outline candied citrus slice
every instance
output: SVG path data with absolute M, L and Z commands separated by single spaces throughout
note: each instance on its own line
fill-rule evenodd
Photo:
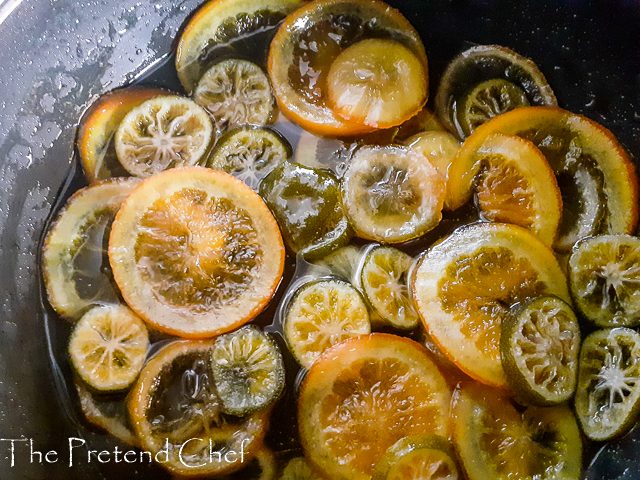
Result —
M 128 410 L 143 450 L 150 451 L 154 458 L 160 458 L 160 465 L 174 474 L 185 476 L 199 476 L 226 473 L 241 469 L 260 449 L 268 422 L 268 412 L 262 411 L 243 417 L 237 417 L 223 413 L 214 383 L 211 365 L 211 356 L 214 340 L 202 341 L 177 340 L 166 345 L 147 362 L 128 398 Z M 156 457 L 160 451 L 167 452 Z
M 162 89 L 149 87 L 127 87 L 112 91 L 100 96 L 89 108 L 80 121 L 77 140 L 77 146 L 81 162 L 88 182 L 92 183 L 109 178 L 129 176 L 129 174 L 119 162 L 116 153 L 114 140 L 116 129 L 128 112 L 145 101 L 154 97 L 167 95 L 167 91 Z
M 448 433 L 448 418 L 451 393 L 443 377 L 422 347 L 411 340 L 387 334 L 376 333 L 349 339 L 329 349 L 313 364 L 303 383 L 298 404 L 298 417 L 301 441 L 307 458 L 325 477 L 335 480 L 362 480 L 369 479 L 388 448 L 407 435 L 435 433 L 446 437 Z
M 285 252 L 277 224 L 261 198 L 243 183 L 226 173 L 198 167 L 168 170 L 145 180 L 125 202 L 114 221 L 109 244 L 109 258 L 117 284 L 129 306 L 150 324 L 165 332 L 186 337 L 208 337 L 234 329 L 255 317 L 269 302 L 282 276 Z
M 409 270 L 413 264 L 414 260 L 411 256 L 395 248 L 386 246 L 377 246 L 370 249 L 366 254 L 359 273 L 359 284 L 366 300 L 372 309 L 383 322 L 397 328 L 406 329 L 413 329 L 419 324 L 419 318 L 408 295 L 407 278 Z
M 505 47 L 493 45 L 479 45 L 464 51 L 451 61 L 442 77 L 435 99 L 436 111 L 441 120 L 450 131 L 463 139 L 470 135 L 481 124 L 516 108 L 528 105 L 545 106 L 557 106 L 557 100 L 545 77 L 534 62 Z
M 120 294 L 114 281 L 112 272 L 106 260 L 107 250 L 106 246 L 111 229 L 111 224 L 123 201 L 140 183 L 139 179 L 124 179 L 120 178 L 100 182 L 77 191 L 67 202 L 49 232 L 44 243 L 42 262 L 42 270 L 49 302 L 57 313 L 69 320 L 78 320 L 92 306 L 104 304 L 117 304 L 120 300 Z
M 410 288 L 416 308 L 427 330 L 442 349 L 461 370 L 484 383 L 504 387 L 508 385 L 501 363 L 499 346 L 502 320 L 508 316 L 511 307 L 530 298 L 546 293 L 555 295 L 568 302 L 569 298 L 565 277 L 552 251 L 526 230 L 512 225 L 492 223 L 478 223 L 460 228 L 430 249 L 420 258 L 410 281 Z
M 273 117 L 275 102 L 268 77 L 259 66 L 246 60 L 228 59 L 213 65 L 201 78 L 194 93 L 194 101 L 207 110 L 213 118 L 216 129 L 221 131 L 233 126 L 250 124 L 257 125 L 264 125 L 271 121 Z
M 448 169 L 454 157 L 458 151 L 461 145 L 453 135 L 444 131 L 432 130 L 434 131 L 423 131 L 405 140 L 404 144 L 421 152 L 446 180 L 448 177 Z
M 507 379 L 516 398 L 522 403 L 542 406 L 559 403 L 569 400 L 573 395 L 576 384 L 580 343 L 580 331 L 578 321 L 570 306 L 562 300 L 553 296 L 541 296 L 516 307 L 512 315 L 503 319 L 500 343 L 500 351 L 502 363 Z
M 134 432 L 128 417 L 126 405 L 120 398 L 109 396 L 97 396 L 86 387 L 83 382 L 76 378 L 74 382 L 81 410 L 85 418 L 93 427 L 97 427 L 101 430 L 130 445 L 135 447 L 139 447 L 139 441 Z
M 501 115 L 478 128 L 464 143 L 449 169 L 449 182 L 458 181 L 460 185 L 470 185 L 475 174 L 476 155 L 488 137 L 496 133 L 519 136 L 532 142 L 544 155 L 556 175 L 563 202 L 562 224 L 554 248 L 567 252 L 581 237 L 602 233 L 634 233 L 638 218 L 638 183 L 634 167 L 627 154 L 611 133 L 600 125 L 582 116 L 555 107 L 523 107 Z M 445 208 L 455 209 L 463 205 L 467 198 L 468 189 L 448 189 Z
M 279 480 L 322 480 L 312 469 L 304 457 L 293 457 L 286 465 Z
M 453 196 L 463 196 L 467 200 L 475 189 L 477 197 L 477 204 L 481 214 L 485 219 L 496 222 L 516 224 L 530 230 L 544 243 L 551 246 L 555 239 L 560 225 L 562 213 L 562 196 L 555 176 L 544 156 L 532 143 L 517 136 L 496 133 L 488 136 L 474 155 L 474 163 L 470 168 L 475 172 L 471 175 L 459 176 L 459 171 L 452 167 L 449 172 L 451 176 L 447 186 L 447 194 Z
M 237 58 L 255 58 L 261 65 L 267 58 L 258 58 L 260 54 L 258 50 L 269 44 L 277 27 L 287 15 L 303 4 L 303 0 L 232 0 L 210 0 L 202 6 L 188 22 L 179 40 L 175 62 L 179 79 L 187 92 L 191 93 L 206 70 L 216 59 L 228 57 L 230 50 Z
M 312 282 L 305 285 L 296 292 L 288 307 L 285 315 L 283 328 L 285 339 L 289 348 L 298 362 L 305 368 L 310 368 L 316 359 L 328 348 L 349 338 L 356 336 L 371 333 L 371 327 L 367 308 L 359 292 L 352 286 L 346 282 L 331 279 Z
M 246 462 L 242 469 L 226 476 L 218 477 L 221 480 L 276 480 L 276 459 L 272 451 L 265 447 L 262 447 L 249 462 Z
M 147 177 L 170 168 L 195 165 L 201 160 L 209 146 L 213 135 L 213 129 L 210 118 L 204 110 L 190 99 L 177 96 L 160 96 L 148 100 L 131 110 L 123 119 L 117 129 L 115 139 L 116 150 L 119 161 L 130 174 L 140 177 Z
M 145 361 L 149 344 L 149 336 L 143 321 L 127 307 L 122 305 L 96 307 L 90 310 L 75 324 L 69 343 L 69 354 L 72 364 L 82 380 L 93 389 L 105 392 L 121 391 L 127 388 L 135 381 Z
M 419 112 L 427 101 L 428 95 L 428 79 L 423 60 L 401 43 L 393 40 L 369 39 L 358 42 L 346 49 L 332 62 L 327 77 L 327 91 L 329 104 L 334 113 L 347 120 L 377 128 L 388 128 L 399 125 Z
M 400 243 L 422 235 L 436 226 L 442 218 L 442 204 L 445 194 L 445 180 L 420 152 L 404 147 L 393 146 L 381 147 L 364 146 L 356 151 L 342 179 L 343 202 L 348 216 L 357 235 L 363 238 L 388 243 Z
M 503 392 L 478 384 L 467 383 L 454 393 L 452 411 L 454 443 L 463 467 L 469 480 L 511 480 L 579 480 L 581 472 L 582 444 L 579 428 L 572 412 L 567 406 L 546 407 L 529 407 L 523 412 L 518 411 Z
M 214 150 L 207 159 L 206 167 L 231 173 L 256 191 L 262 179 L 291 156 L 292 150 L 286 139 L 276 131 L 271 129 L 249 126 L 243 126 L 225 133 L 218 141 Z
M 329 90 L 327 78 L 332 63 L 344 51 L 360 41 L 374 38 L 382 40 L 396 40 L 417 57 L 424 70 L 426 78 L 427 62 L 425 50 L 418 34 L 406 19 L 396 10 L 379 0 L 321 0 L 307 3 L 287 17 L 275 36 L 270 48 L 268 66 L 269 74 L 280 110 L 290 119 L 314 134 L 332 136 L 353 136 L 371 131 L 372 127 L 361 123 L 344 120 L 333 112 L 328 102 Z
M 569 270 L 570 286 L 576 305 L 585 316 L 600 327 L 635 326 L 640 323 L 640 239 L 630 235 L 603 235 L 584 239 L 575 246 L 569 261 Z
M 375 469 L 373 480 L 455 480 L 459 478 L 458 471 L 455 461 L 455 453 L 450 443 L 443 436 L 432 434 L 425 434 L 421 435 L 412 435 L 401 439 L 389 448 Z
M 274 170 L 260 183 L 260 193 L 271 210 L 281 228 L 282 234 L 287 245 L 292 251 L 310 259 L 319 258 L 347 244 L 351 237 L 352 233 L 344 211 L 340 189 L 337 179 L 329 171 L 309 168 L 295 163 L 285 162 Z
M 253 325 L 248 325 L 236 331 L 225 334 L 217 338 L 212 352 L 212 369 L 216 387 L 224 412 L 232 415 L 241 416 L 266 408 L 274 402 L 284 390 L 285 376 L 283 359 L 275 342 Z
M 640 412 L 640 335 L 632 329 L 621 327 L 620 328 L 599 330 L 588 336 L 582 344 L 579 360 L 578 380 L 575 401 L 575 409 L 584 433 L 593 440 L 604 441 L 623 434 L 634 425 Z
M 331 274 L 352 283 L 357 283 L 356 278 L 356 274 L 363 256 L 363 251 L 359 248 L 353 245 L 349 245 L 339 249 L 332 253 L 314 262 L 314 263 L 330 270 Z

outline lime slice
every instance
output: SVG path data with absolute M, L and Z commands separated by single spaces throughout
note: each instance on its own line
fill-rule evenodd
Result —
M 282 474 L 279 480 L 322 480 L 312 469 L 304 457 L 296 457 L 289 460 L 289 461 L 284 469 Z
M 379 246 L 370 249 L 366 255 L 360 271 L 360 285 L 366 299 L 372 309 L 383 322 L 397 328 L 406 329 L 414 329 L 418 324 L 419 318 L 409 298 L 407 283 L 408 272 L 413 263 L 413 258 L 405 253 L 392 247 Z
M 296 293 L 287 309 L 283 328 L 286 342 L 293 355 L 303 367 L 310 368 L 314 362 L 326 349 L 351 337 L 369 333 L 371 330 L 367 308 L 359 292 L 350 284 L 337 280 L 322 280 L 304 285 Z
M 265 128 L 245 126 L 229 131 L 218 140 L 214 150 L 207 160 L 206 167 L 227 172 L 232 174 L 252 188 L 257 191 L 260 181 L 275 168 L 291 156 L 291 147 L 285 138 L 275 131 Z
M 640 323 L 640 239 L 629 235 L 603 235 L 585 239 L 576 245 L 569 260 L 569 269 L 570 285 L 576 304 L 584 315 L 600 327 L 635 326 Z
M 124 390 L 135 381 L 144 363 L 149 345 L 148 333 L 143 321 L 127 307 L 122 306 L 112 306 L 96 307 L 86 313 L 74 327 L 69 344 L 69 353 L 72 364 L 80 376 L 91 388 L 101 391 L 110 392 Z
M 455 461 L 455 453 L 452 446 L 444 437 L 434 434 L 420 434 L 402 438 L 388 449 L 378 464 L 373 475 L 373 480 L 455 480 L 459 478 L 458 471 Z
M 337 179 L 330 173 L 324 170 L 308 168 L 298 164 L 285 162 L 270 173 L 260 184 L 260 192 L 280 226 L 285 243 L 294 253 L 298 253 L 310 260 L 324 256 L 348 243 L 351 237 L 351 231 L 343 209 L 341 194 Z
M 191 100 L 177 96 L 159 96 L 146 101 L 132 110 L 124 117 L 117 130 L 115 140 L 117 156 L 120 162 L 130 174 L 140 177 L 148 177 L 169 168 L 196 165 L 202 158 L 209 146 L 213 133 L 213 128 L 208 115 L 203 109 Z
M 461 102 L 461 107 L 456 108 L 456 118 L 465 137 L 469 136 L 476 128 L 494 117 L 516 108 L 531 105 L 523 88 L 507 80 L 500 78 L 494 78 L 480 83 L 473 88 Z
M 345 119 L 377 128 L 387 128 L 399 125 L 413 116 L 423 108 L 428 96 L 428 79 L 426 62 L 401 43 L 394 40 L 368 39 L 359 42 L 346 49 L 333 61 L 327 75 L 327 90 L 329 103 L 333 111 Z
M 122 203 L 129 194 L 140 184 L 140 179 L 109 179 L 78 191 L 70 198 L 53 225 L 44 243 L 42 263 L 43 275 L 49 302 L 58 314 L 70 320 L 78 320 L 92 306 L 103 304 L 116 304 L 120 302 L 120 294 L 107 260 L 107 245 L 112 223 Z
M 341 248 L 313 263 L 329 269 L 332 274 L 346 281 L 353 283 L 356 279 L 355 275 L 357 271 L 363 255 L 362 250 L 355 246 L 351 245 Z
M 231 415 L 242 416 L 265 408 L 272 404 L 283 391 L 285 379 L 283 359 L 277 346 L 269 337 L 254 326 L 246 326 L 236 331 L 217 337 L 212 353 L 212 369 L 217 391 L 221 401 L 223 411 Z
M 502 324 L 500 347 L 502 365 L 509 383 L 516 397 L 524 404 L 545 405 L 559 403 L 569 400 L 575 391 L 580 343 L 580 333 L 578 321 L 570 306 L 562 300 L 553 296 L 541 296 L 517 307 L 512 316 L 505 318 Z
M 445 183 L 443 178 L 421 153 L 404 147 L 375 147 L 365 146 L 356 151 L 342 180 L 343 201 L 349 218 L 358 236 L 367 239 L 388 243 L 397 243 L 406 241 L 419 236 L 435 227 L 443 216 L 441 212 L 445 193 Z
M 232 126 L 249 124 L 258 125 L 264 125 L 274 118 L 275 101 L 268 77 L 259 66 L 245 60 L 229 59 L 216 64 L 205 73 L 199 82 L 194 94 L 194 100 L 212 115 L 217 130 L 222 131 Z
M 454 445 L 469 480 L 579 480 L 581 471 L 582 443 L 579 428 L 572 412 L 566 405 L 546 408 L 529 407 L 522 412 L 517 410 L 503 391 L 473 383 L 467 383 L 454 393 L 452 416 Z
M 583 430 L 588 437 L 597 441 L 604 441 L 623 434 L 634 425 L 640 411 L 640 335 L 633 330 L 625 327 L 595 331 L 585 339 L 581 348 L 575 408 Z

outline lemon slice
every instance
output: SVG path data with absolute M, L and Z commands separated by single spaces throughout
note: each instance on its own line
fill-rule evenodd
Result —
M 91 387 L 97 390 L 109 392 L 124 390 L 135 381 L 144 363 L 149 345 L 148 333 L 143 321 L 127 307 L 121 306 L 113 306 L 95 307 L 86 313 L 75 326 L 70 338 L 69 351 L 71 362 L 81 378 Z
M 447 437 L 449 430 L 449 408 L 451 393 L 444 379 L 423 348 L 411 340 L 387 334 L 376 333 L 349 339 L 329 349 L 313 365 L 304 380 L 298 404 L 298 420 L 302 445 L 308 459 L 324 477 L 334 480 L 371 480 L 376 467 L 389 447 L 407 435 L 436 434 Z
M 177 340 L 166 345 L 147 362 L 128 398 L 128 411 L 143 450 L 148 451 L 157 459 L 162 467 L 179 476 L 201 476 L 228 473 L 239 470 L 260 450 L 268 422 L 267 411 L 262 411 L 243 417 L 232 416 L 223 413 L 213 380 L 211 361 L 212 341 L 193 341 Z
M 640 323 L 640 239 L 629 235 L 604 235 L 584 239 L 575 246 L 569 261 L 569 273 L 571 290 L 577 306 L 584 315 L 600 327 L 635 326 Z
M 349 338 L 360 335 L 370 333 L 371 329 L 367 308 L 359 292 L 349 284 L 338 280 L 322 280 L 304 285 L 295 294 L 286 312 L 283 329 L 286 342 L 297 361 L 305 368 L 310 368 L 316 359 L 328 348 Z
M 109 245 L 109 258 L 116 281 L 127 303 L 150 324 L 163 331 L 180 336 L 201 338 L 233 330 L 256 316 L 269 302 L 280 280 L 283 271 L 285 251 L 277 224 L 265 204 L 255 192 L 229 174 L 200 167 L 167 170 L 144 181 L 123 205 L 113 225 Z
M 404 144 L 421 152 L 446 180 L 448 177 L 448 169 L 460 147 L 460 144 L 452 134 L 444 131 L 425 131 L 412 136 L 403 142 Z
M 510 385 L 517 399 L 522 403 L 542 406 L 564 402 L 571 398 L 575 390 L 578 366 L 578 354 L 580 346 L 580 331 L 577 318 L 568 304 L 556 297 L 550 296 L 541 296 L 516 307 L 512 315 L 505 318 L 503 322 L 500 343 L 502 365 Z
M 333 111 L 345 119 L 377 128 L 387 128 L 401 124 L 421 110 L 428 98 L 428 81 L 426 65 L 419 57 L 401 43 L 393 40 L 370 39 L 359 42 L 344 50 L 332 63 L 327 76 L 327 90 L 329 103 Z
M 179 40 L 175 62 L 179 79 L 187 92 L 192 93 L 202 75 L 215 59 L 219 59 L 223 53 L 228 53 L 229 49 L 239 56 L 253 58 L 261 56 L 258 50 L 268 46 L 278 26 L 285 17 L 303 4 L 303 0 L 233 0 L 210 0 L 203 5 L 188 22 Z
M 213 127 L 207 113 L 193 101 L 179 96 L 162 96 L 150 99 L 133 109 L 124 117 L 117 130 L 115 140 L 117 156 L 120 162 L 130 174 L 144 178 L 173 167 L 196 165 L 206 152 L 212 139 Z
M 640 335 L 635 331 L 628 328 L 617 328 L 597 331 L 588 336 L 582 344 L 579 362 L 578 382 L 575 403 L 576 412 L 584 433 L 593 440 L 604 441 L 623 434 L 634 425 L 640 411 Z
M 42 269 L 49 302 L 58 314 L 70 320 L 78 320 L 92 306 L 103 304 L 118 304 L 121 298 L 106 259 L 107 250 L 106 246 L 111 228 L 111 224 L 123 201 L 141 182 L 137 179 L 114 179 L 100 182 L 76 192 L 67 202 L 47 236 L 43 248 Z
M 431 434 L 405 436 L 389 448 L 377 466 L 373 476 L 373 480 L 457 480 L 459 476 L 455 460 L 455 453 L 450 443 L 442 436 Z
M 253 189 L 257 190 L 262 179 L 291 156 L 291 146 L 278 132 L 266 128 L 252 127 L 245 126 L 229 131 L 219 139 L 214 150 L 207 160 L 206 167 L 231 173 Z
M 528 407 L 524 412 L 518 411 L 503 392 L 478 384 L 467 383 L 454 393 L 452 416 L 454 445 L 469 480 L 507 480 L 511 479 L 526 480 L 579 480 L 581 476 L 582 441 L 579 428 L 572 412 L 567 406 L 560 406 L 544 408 Z
M 501 364 L 499 344 L 502 320 L 507 317 L 512 306 L 544 293 L 553 294 L 568 302 L 569 298 L 565 277 L 552 251 L 526 230 L 519 227 L 505 224 L 479 223 L 460 228 L 427 251 L 420 259 L 412 274 L 410 285 L 413 300 L 423 323 L 433 339 L 461 370 L 484 383 L 504 387 L 509 386 Z
M 366 255 L 360 271 L 360 286 L 365 297 L 372 309 L 383 322 L 397 328 L 406 329 L 413 329 L 419 324 L 419 318 L 408 295 L 407 278 L 409 270 L 413 264 L 413 258 L 405 253 L 392 247 L 378 246 L 370 249 Z
M 128 112 L 150 98 L 167 95 L 167 91 L 158 88 L 142 87 L 126 87 L 109 92 L 99 97 L 90 107 L 81 119 L 76 143 L 87 181 L 93 183 L 113 177 L 124 177 L 129 175 L 118 160 L 115 148 L 114 137 L 118 126 Z
M 216 64 L 209 69 L 200 80 L 194 94 L 194 101 L 207 110 L 213 118 L 217 130 L 222 131 L 233 126 L 250 124 L 257 125 L 264 125 L 274 118 L 274 112 L 275 102 L 268 77 L 259 66 L 245 60 L 229 59 Z
M 532 143 L 517 136 L 494 134 L 487 137 L 475 154 L 473 168 L 475 179 L 470 183 L 465 183 L 471 178 L 466 171 L 464 176 L 458 171 L 459 163 L 451 167 L 450 172 L 451 178 L 448 184 L 448 194 L 469 198 L 475 186 L 477 197 L 477 204 L 482 216 L 487 220 L 518 225 L 531 230 L 543 243 L 552 246 L 558 232 L 562 215 L 562 198 L 555 175 L 541 152 Z
M 283 359 L 277 346 L 269 337 L 254 326 L 248 325 L 234 332 L 223 335 L 217 338 L 212 353 L 212 368 L 217 391 L 221 401 L 224 412 L 233 415 L 242 416 L 267 407 L 273 403 L 283 391 L 285 379 Z
M 445 187 L 444 179 L 421 153 L 404 147 L 375 147 L 365 146 L 356 151 L 342 180 L 343 202 L 352 225 L 358 236 L 367 239 L 388 243 L 399 243 L 420 236 L 436 226 L 441 219 Z

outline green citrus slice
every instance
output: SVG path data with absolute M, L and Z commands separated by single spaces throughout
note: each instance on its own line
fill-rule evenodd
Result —
M 393 335 L 376 333 L 349 339 L 327 350 L 313 365 L 304 380 L 298 404 L 298 420 L 302 445 L 307 458 L 324 477 L 336 480 L 371 480 L 376 467 L 389 447 L 407 435 L 436 434 L 447 437 L 449 429 L 449 408 L 451 393 L 443 377 L 424 349 L 418 343 Z
M 143 450 L 149 451 L 155 457 L 161 459 L 160 465 L 174 474 L 185 476 L 201 476 L 228 473 L 241 469 L 260 449 L 267 426 L 267 412 L 263 411 L 242 417 L 228 415 L 223 412 L 213 379 L 211 358 L 214 341 L 191 341 L 179 340 L 167 344 L 147 362 L 128 398 L 128 411 Z M 156 457 L 162 450 L 166 453 Z
M 463 467 L 469 480 L 506 480 L 510 479 L 527 480 L 579 480 L 581 472 L 582 444 L 580 431 L 572 411 L 566 406 L 546 407 L 529 407 L 522 412 L 518 411 L 503 392 L 478 384 L 467 383 L 454 393 L 452 412 L 453 440 Z
M 304 285 L 295 294 L 288 307 L 285 315 L 283 329 L 286 342 L 293 355 L 303 367 L 309 368 L 320 355 L 331 346 L 355 336 L 370 333 L 371 329 L 367 308 L 359 292 L 349 284 L 338 280 L 322 280 Z
M 578 381 L 575 402 L 575 409 L 583 430 L 588 437 L 597 441 L 604 441 L 623 434 L 634 425 L 640 411 L 640 336 L 636 331 L 622 327 L 596 331 L 587 337 L 582 344 L 579 361 Z
M 442 436 L 431 434 L 405 436 L 389 448 L 377 466 L 373 476 L 373 480 L 457 480 L 459 477 L 452 445 Z
M 207 159 L 206 167 L 231 173 L 253 189 L 257 190 L 262 179 L 291 156 L 291 147 L 285 138 L 275 131 L 270 129 L 250 126 L 245 126 L 229 131 L 219 139 L 212 153 Z
M 200 162 L 208 148 L 213 135 L 213 129 L 210 118 L 204 110 L 190 99 L 177 96 L 160 96 L 148 100 L 131 110 L 123 119 L 116 132 L 115 141 L 117 155 L 121 164 L 130 174 L 140 177 L 147 177 L 170 168 L 195 165 Z
M 87 181 L 92 183 L 114 177 L 124 177 L 130 175 L 119 162 L 116 154 L 114 138 L 118 126 L 128 112 L 150 98 L 167 95 L 167 91 L 159 88 L 143 87 L 127 87 L 111 91 L 99 97 L 90 107 L 81 119 L 76 143 Z
M 571 290 L 576 304 L 584 315 L 600 327 L 635 326 L 640 323 L 640 239 L 629 235 L 603 235 L 584 239 L 575 246 L 569 261 L 569 273 Z
M 375 147 L 365 146 L 356 151 L 342 179 L 343 200 L 347 214 L 357 235 L 363 238 L 388 243 L 400 243 L 422 235 L 436 226 L 442 218 L 442 204 L 445 193 L 445 180 L 420 152 L 404 147 Z
M 269 337 L 254 326 L 248 325 L 234 332 L 225 334 L 217 338 L 212 353 L 212 369 L 217 391 L 221 401 L 223 411 L 231 415 L 242 416 L 268 407 L 278 398 L 284 389 L 285 374 L 283 360 L 277 345 Z
M 413 329 L 419 324 L 419 318 L 409 297 L 407 283 L 408 272 L 413 264 L 414 259 L 406 253 L 392 247 L 378 246 L 370 249 L 365 256 L 360 272 L 360 286 L 366 300 L 380 319 L 394 327 L 404 329 Z
M 425 67 L 421 59 L 401 43 L 394 40 L 376 39 L 367 39 L 356 43 L 343 51 L 332 63 L 327 75 L 327 92 L 329 104 L 334 112 L 344 119 L 377 128 L 388 128 L 399 125 L 419 112 L 426 102 L 428 95 L 428 79 Z
M 121 391 L 130 386 L 136 379 L 146 358 L 149 342 L 147 330 L 142 320 L 125 305 L 96 307 L 86 313 L 75 325 L 69 342 L 69 353 L 72 364 L 79 375 L 90 387 L 103 392 Z
M 570 301 L 565 277 L 552 251 L 525 229 L 507 224 L 479 223 L 460 228 L 430 249 L 420 258 L 410 281 L 412 297 L 421 319 L 432 338 L 460 369 L 481 382 L 506 388 L 508 384 L 501 362 L 499 343 L 502 322 L 515 304 L 545 293 L 556 295 L 566 301 Z
M 204 73 L 211 64 L 231 51 L 239 58 L 253 58 L 260 64 L 266 63 L 266 58 L 261 58 L 257 46 L 262 49 L 269 44 L 278 26 L 286 16 L 303 4 L 303 0 L 253 0 L 249 2 L 245 0 L 210 0 L 199 9 L 187 24 L 178 44 L 176 58 L 176 67 L 180 81 L 187 92 L 191 93 Z
M 213 65 L 201 78 L 194 93 L 194 101 L 207 110 L 213 118 L 216 130 L 222 131 L 234 126 L 250 124 L 262 126 L 271 121 L 274 116 L 275 100 L 273 96 L 269 79 L 259 66 L 245 60 L 229 59 Z
M 317 265 L 322 266 L 330 270 L 331 274 L 351 283 L 357 283 L 356 273 L 358 270 L 364 252 L 359 248 L 353 245 L 348 245 L 337 250 L 319 260 L 313 261 Z
M 200 167 L 188 167 L 168 170 L 147 179 L 127 198 L 114 221 L 109 243 L 109 258 L 115 279 L 128 305 L 150 324 L 167 333 L 192 338 L 202 338 L 230 331 L 251 320 L 267 305 L 280 281 L 284 267 L 285 251 L 277 224 L 266 205 L 254 191 L 229 174 Z
M 522 403 L 542 406 L 564 402 L 571 398 L 575 390 L 578 366 L 578 354 L 580 346 L 580 331 L 577 318 L 567 303 L 554 296 L 540 296 L 517 307 L 511 316 L 506 317 L 503 321 L 500 343 L 502 365 L 513 392 Z
M 58 314 L 70 320 L 78 320 L 92 306 L 103 304 L 117 304 L 120 300 L 120 294 L 114 281 L 111 269 L 105 261 L 107 253 L 106 247 L 111 229 L 111 225 L 123 201 L 140 183 L 139 179 L 119 179 L 101 181 L 80 190 L 73 195 L 61 211 L 46 238 L 43 249 L 42 269 L 49 302 Z
M 312 469 L 304 457 L 297 457 L 290 459 L 278 480 L 322 480 Z

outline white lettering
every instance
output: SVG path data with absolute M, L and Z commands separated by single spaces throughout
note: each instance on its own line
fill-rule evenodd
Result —
M 183 443 L 180 448 L 178 453 L 179 461 L 185 466 L 190 468 L 201 467 L 206 465 L 206 463 L 204 463 L 200 465 L 189 465 L 186 463 L 184 461 L 182 454 L 184 448 L 189 442 L 194 441 L 202 441 L 202 439 L 198 438 L 191 438 Z
M 69 467 L 73 467 L 73 452 L 72 452 L 74 448 L 80 447 L 86 444 L 86 441 L 83 439 L 74 437 L 70 437 L 69 440 Z M 82 442 L 77 445 L 73 445 L 73 441 Z

